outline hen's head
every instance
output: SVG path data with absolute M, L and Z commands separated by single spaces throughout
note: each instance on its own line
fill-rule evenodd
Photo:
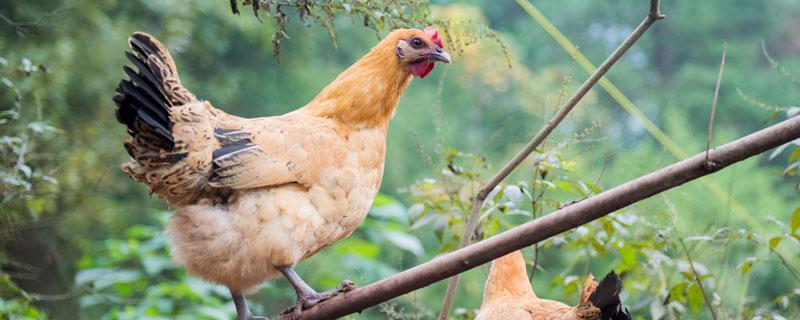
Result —
M 423 78 L 429 74 L 437 61 L 448 63 L 450 62 L 450 55 L 443 49 L 443 45 L 437 29 L 432 27 L 428 27 L 423 30 L 415 29 L 403 29 L 395 30 L 392 38 L 396 39 L 395 52 L 402 66 L 415 76 Z

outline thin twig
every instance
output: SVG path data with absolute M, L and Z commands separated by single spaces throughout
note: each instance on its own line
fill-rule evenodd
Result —
M 713 320 L 717 320 L 717 316 L 706 292 L 699 274 L 694 266 L 694 263 L 688 250 L 682 238 L 678 236 L 678 240 L 686 256 L 689 263 L 690 269 L 692 271 L 695 281 L 701 290 L 705 304 L 711 314 Z
M 788 262 L 786 258 L 779 252 L 770 246 L 768 244 L 766 247 L 769 249 L 770 253 L 775 254 L 779 259 L 781 263 L 798 283 L 800 283 L 800 272 Z M 748 240 L 756 245 L 763 245 L 763 243 L 755 239 L 748 238 Z
M 29 293 L 32 299 L 39 301 L 60 301 L 72 299 L 79 296 L 84 291 L 85 287 L 80 287 L 82 288 L 77 288 L 64 293 L 53 294 L 49 294 Z
M 534 162 L 534 178 L 532 182 L 532 190 L 531 194 L 532 200 L 531 199 L 532 207 L 531 211 L 533 216 L 532 221 L 538 218 L 542 210 L 543 212 L 543 207 L 540 201 L 542 199 L 547 188 L 543 187 L 541 188 L 539 197 L 536 194 L 536 180 L 539 176 L 541 172 L 540 165 L 541 161 Z M 539 258 L 539 243 L 533 245 L 534 257 L 532 263 L 531 270 L 529 278 L 529 282 L 533 281 L 538 266 Z M 539 203 L 539 206 L 537 210 L 536 204 Z
M 586 200 L 524 224 L 469 246 L 438 257 L 425 263 L 320 303 L 302 313 L 297 320 L 339 318 L 368 308 L 482 265 L 509 253 L 538 243 L 559 234 L 595 220 L 645 199 L 688 182 L 714 173 L 703 168 L 704 152 L 640 177 L 603 192 Z M 723 168 L 757 155 L 788 142 L 800 138 L 800 117 L 794 117 L 709 151 L 709 157 Z M 292 319 L 290 315 L 275 318 L 281 320 Z
M 594 183 L 595 188 L 598 184 L 599 184 L 603 176 L 609 162 L 610 157 L 608 156 L 607 156 L 604 161 L 603 167 L 602 167 L 600 172 Z M 580 199 L 571 201 L 563 205 L 562 207 L 565 207 L 579 202 L 585 200 L 592 195 L 591 189 L 590 191 L 581 198 Z
M 726 58 L 727 42 L 724 42 L 723 47 L 722 56 L 717 79 L 714 93 L 712 103 L 711 113 L 708 126 L 707 136 L 706 159 L 705 166 L 707 170 L 714 170 L 714 164 L 709 161 L 708 154 L 709 150 L 711 147 L 711 142 L 713 134 L 713 129 L 716 111 L 719 92 L 723 75 Z
M 4 234 L 3 235 L 35 229 L 46 228 L 51 228 L 57 225 L 60 219 L 51 217 L 52 218 L 44 218 L 37 220 L 16 221 L 12 223 L 0 224 L 0 234 Z
M 69 5 L 65 6 L 62 6 L 52 10 L 44 13 L 39 18 L 26 20 L 15 20 L 0 13 L 0 21 L 14 28 L 18 35 L 25 36 L 27 32 L 27 28 L 36 26 L 40 25 L 47 19 L 51 17 L 66 11 L 71 10 L 74 6 Z
M 547 123 L 526 146 L 493 177 L 487 183 L 476 195 L 473 199 L 472 212 L 468 220 L 459 248 L 469 245 L 474 235 L 480 211 L 486 198 L 491 191 L 523 162 L 550 134 L 585 95 L 635 42 L 647 31 L 652 24 L 664 17 L 660 12 L 660 0 L 651 0 L 650 13 L 632 33 L 595 71 L 580 87 L 567 102 Z M 450 280 L 438 319 L 445 320 L 448 315 L 459 277 L 455 276 Z

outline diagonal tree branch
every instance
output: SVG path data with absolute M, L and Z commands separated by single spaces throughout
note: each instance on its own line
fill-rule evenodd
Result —
M 518 250 L 597 219 L 642 200 L 685 183 L 713 173 L 719 170 L 783 144 L 800 138 L 800 115 L 759 131 L 709 151 L 709 159 L 719 165 L 710 170 L 705 165 L 705 152 L 648 174 L 550 214 L 469 246 L 436 258 L 428 262 L 321 303 L 302 313 L 299 319 L 332 319 L 354 313 L 476 267 L 514 251 Z M 289 320 L 292 316 L 282 316 L 278 320 Z
M 524 148 L 516 155 L 493 177 L 479 191 L 473 199 L 472 206 L 472 211 L 467 221 L 467 225 L 463 234 L 459 248 L 462 248 L 470 244 L 475 233 L 480 212 L 488 194 L 511 173 L 544 141 L 585 95 L 645 32 L 657 21 L 664 18 L 660 11 L 660 0 L 651 0 L 649 14 L 631 34 L 595 71 L 579 88 L 566 103 L 546 124 Z M 446 320 L 457 287 L 460 275 L 455 275 L 449 283 L 447 290 L 438 318 L 440 320 Z M 517 1 L 522 6 L 531 5 L 526 1 Z

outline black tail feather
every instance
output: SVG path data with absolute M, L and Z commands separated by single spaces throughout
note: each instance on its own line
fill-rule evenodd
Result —
M 157 125 L 166 128 L 170 126 L 169 116 L 168 116 L 167 112 L 162 105 L 152 99 L 143 88 L 130 81 L 122 80 L 119 84 L 124 94 L 133 99 L 132 103 L 136 105 L 138 111 L 145 111 L 154 118 L 158 118 L 157 123 L 148 122 L 148 124 L 156 126 Z
M 163 93 L 158 92 L 156 85 L 144 79 L 130 68 L 124 65 L 123 70 L 129 77 L 132 83 L 146 92 L 148 97 L 155 104 L 160 106 L 164 106 L 168 105 L 168 101 L 164 97 Z M 165 109 L 162 107 L 153 110 L 158 113 L 160 118 L 164 119 L 165 121 L 169 118 L 167 113 Z M 142 72 L 145 74 L 150 74 L 147 72 Z
M 627 310 L 622 305 L 619 297 L 622 287 L 622 280 L 612 271 L 604 278 L 593 293 L 589 296 L 589 300 L 593 305 L 601 310 L 601 320 L 630 320 L 631 318 Z
M 130 134 L 134 136 L 144 131 L 152 132 L 159 141 L 154 141 L 155 145 L 167 146 L 167 151 L 173 149 L 174 143 L 171 131 L 173 125 L 169 115 L 169 110 L 172 104 L 165 93 L 163 86 L 162 70 L 167 63 L 163 61 L 153 61 L 163 58 L 163 53 L 158 52 L 159 46 L 145 37 L 134 35 L 129 40 L 135 53 L 125 52 L 127 59 L 131 61 L 136 70 L 126 66 L 122 69 L 130 80 L 121 80 L 116 90 L 118 94 L 113 99 L 117 106 L 116 116 L 118 121 L 126 125 Z
M 142 74 L 148 81 L 152 86 L 156 88 L 161 97 L 166 97 L 166 94 L 160 84 L 160 81 L 156 77 L 150 70 L 148 66 L 147 66 L 135 55 L 129 52 L 125 52 L 126 56 Z

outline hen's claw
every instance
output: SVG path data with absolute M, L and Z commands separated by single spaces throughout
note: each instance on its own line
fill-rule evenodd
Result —
M 307 293 L 299 295 L 295 304 L 282 312 L 282 314 L 292 314 L 294 318 L 298 317 L 302 312 L 302 310 L 311 308 L 317 304 L 336 296 L 340 293 L 351 291 L 357 288 L 353 281 L 349 280 L 343 280 L 338 286 L 330 290 L 322 292 Z

